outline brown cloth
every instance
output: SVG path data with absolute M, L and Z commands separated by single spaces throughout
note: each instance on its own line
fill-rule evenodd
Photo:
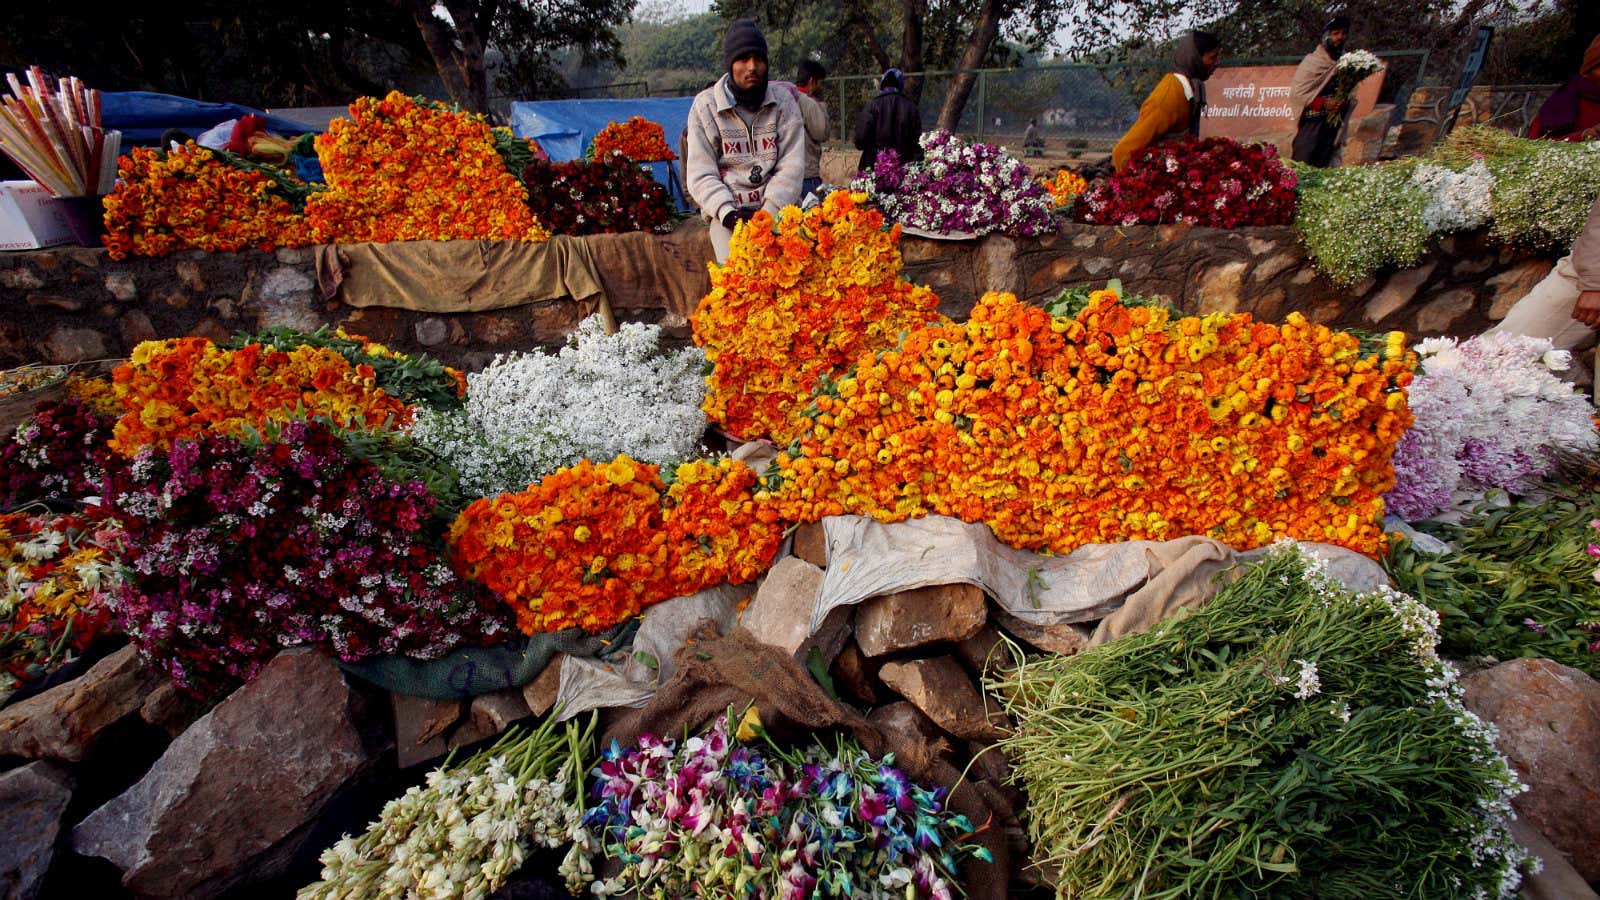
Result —
M 667 234 L 640 232 L 591 236 L 585 239 L 591 249 L 604 289 L 614 309 L 664 308 L 677 316 L 688 318 L 711 288 L 707 265 L 714 260 L 708 229 L 703 221 L 691 219 Z
M 1142 633 L 1183 610 L 1195 610 L 1205 605 L 1219 588 L 1218 576 L 1238 565 L 1236 555 L 1225 545 L 1204 537 L 1191 536 L 1152 544 L 1145 551 L 1150 573 L 1149 580 L 1126 598 L 1122 605 L 1101 620 L 1089 641 L 1089 646 L 1096 646 L 1127 635 Z
M 324 299 L 338 298 L 353 307 L 390 307 L 441 313 L 478 312 L 567 297 L 581 303 L 585 315 L 593 312 L 606 292 L 589 245 L 581 238 L 557 236 L 544 243 L 468 240 L 319 245 L 314 251 L 318 283 Z
M 894 752 L 897 766 L 918 784 L 951 787 L 961 780 L 961 773 L 911 736 L 885 733 L 859 713 L 828 696 L 805 669 L 787 652 L 761 643 L 743 629 L 721 638 L 714 625 L 706 624 L 675 657 L 676 672 L 643 709 L 624 711 L 603 736 L 603 747 L 615 739 L 626 748 L 641 735 L 681 736 L 698 732 L 731 707 L 755 703 L 766 729 L 776 738 L 805 735 L 818 730 L 838 729 L 849 733 L 875 758 Z M 967 859 L 960 870 L 967 897 L 973 900 L 1004 900 L 1009 894 L 1010 850 L 1000 825 L 1015 815 L 998 790 L 986 782 L 967 779 L 951 791 L 947 806 L 970 819 L 979 832 L 972 838 L 994 854 L 994 865 Z

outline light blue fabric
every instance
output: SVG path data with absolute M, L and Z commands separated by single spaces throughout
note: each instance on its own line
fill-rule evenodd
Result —
M 535 139 L 554 162 L 562 162 L 582 157 L 597 134 L 611 122 L 623 122 L 634 116 L 641 116 L 662 126 L 666 143 L 675 155 L 679 153 L 679 140 L 686 125 L 694 97 L 666 98 L 518 101 L 511 104 L 511 127 L 517 137 Z M 677 178 L 671 176 L 668 163 L 662 162 L 646 164 L 654 178 L 665 187 L 680 210 L 688 207 L 682 183 L 682 159 L 675 163 Z
M 129 92 L 106 92 L 101 95 L 102 119 L 105 127 L 122 130 L 124 144 L 146 145 L 158 142 L 162 133 L 170 128 L 180 129 L 195 137 L 219 123 L 251 114 L 261 116 L 267 129 L 274 134 L 290 137 L 322 130 L 238 104 L 205 102 L 167 94 L 133 91 Z

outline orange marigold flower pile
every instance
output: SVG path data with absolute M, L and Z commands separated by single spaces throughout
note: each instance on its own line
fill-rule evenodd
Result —
M 770 505 L 755 503 L 756 473 L 732 459 L 690 461 L 675 468 L 671 486 L 664 485 L 659 468 L 622 455 L 603 465 L 586 460 L 556 472 L 525 491 L 475 501 L 454 522 L 449 533 L 457 568 L 464 576 L 481 581 L 504 597 L 516 612 L 521 631 L 532 634 L 578 627 L 598 632 L 626 620 L 652 604 L 727 582 L 736 584 L 751 581 L 767 568 L 782 539 L 782 527 Z
M 592 140 L 590 157 L 603 160 L 609 153 L 616 151 L 637 163 L 673 160 L 677 158 L 666 143 L 663 127 L 641 116 L 633 116 L 624 123 L 612 122 L 605 126 Z
M 185 248 L 224 253 L 254 247 L 267 251 L 282 246 L 302 246 L 313 242 L 304 222 L 284 196 L 277 192 L 273 181 L 261 172 L 245 171 L 218 160 L 212 151 L 191 142 L 167 152 L 137 147 L 118 161 L 119 183 L 104 201 L 105 243 L 112 259 L 123 259 L 130 255 L 161 256 Z
M 342 355 L 330 349 L 305 346 L 286 351 L 266 349 L 255 343 L 236 350 L 220 348 L 207 339 L 191 337 L 145 342 L 134 349 L 129 362 L 112 372 L 113 390 L 124 411 L 109 446 L 128 457 L 147 446 L 169 447 L 174 440 L 211 432 L 236 434 L 247 428 L 308 416 L 323 417 L 342 427 L 400 426 L 410 422 L 412 408 L 377 386 L 371 366 L 353 365 Z
M 328 131 L 314 140 L 330 190 L 308 197 L 305 214 L 312 237 L 318 243 L 375 242 L 466 239 L 542 241 L 550 237 L 528 208 L 524 189 L 497 153 L 491 128 L 484 117 L 422 104 L 396 91 L 383 98 L 361 98 L 350 105 L 350 118 L 333 120 Z
M 898 348 L 862 356 L 854 371 L 815 398 L 806 433 L 777 459 L 778 477 L 768 495 L 784 518 L 801 522 L 849 512 L 891 521 L 935 513 L 988 524 L 1000 539 L 1019 548 L 1065 552 L 1087 543 L 1208 535 L 1243 550 L 1283 537 L 1330 542 L 1372 555 L 1384 547 L 1382 495 L 1394 484 L 1390 455 L 1411 420 L 1404 391 L 1416 361 L 1392 341 L 1391 351 L 1363 357 L 1357 337 L 1310 324 L 1296 312 L 1282 325 L 1256 323 L 1247 313 L 1173 319 L 1164 308 L 1127 307 L 1113 291 L 1101 291 L 1075 319 L 1056 318 L 1007 294 L 985 294 L 965 324 L 944 320 L 910 333 Z
M 882 213 L 860 207 L 865 195 L 835 192 L 821 205 L 805 211 L 787 207 L 776 225 L 764 210 L 734 232 L 726 266 L 711 266 L 712 289 L 693 314 L 694 337 L 715 369 L 707 379 L 706 413 L 711 421 L 744 438 L 773 437 L 787 442 L 796 432 L 795 418 L 820 380 L 864 354 L 894 345 L 900 335 L 935 318 L 938 299 L 929 289 L 901 280 L 900 226 L 884 231 Z
M 1084 178 L 1065 168 L 1058 170 L 1054 177 L 1042 176 L 1038 179 L 1048 191 L 1053 205 L 1058 208 L 1069 207 L 1086 188 L 1088 184 Z

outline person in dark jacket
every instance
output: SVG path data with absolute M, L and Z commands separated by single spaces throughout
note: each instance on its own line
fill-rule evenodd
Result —
M 862 171 L 871 171 L 881 150 L 894 149 L 903 162 L 921 160 L 924 156 L 919 140 L 922 131 L 920 113 L 917 104 L 903 93 L 904 77 L 900 69 L 892 68 L 885 72 L 880 81 L 880 92 L 862 112 L 855 131 L 855 146 L 863 151 L 858 168 Z

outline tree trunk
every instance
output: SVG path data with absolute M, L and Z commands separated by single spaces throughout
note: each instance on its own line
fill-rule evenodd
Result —
M 927 0 L 902 0 L 902 9 L 904 21 L 901 62 L 904 71 L 910 73 L 924 72 L 924 26 L 927 9 Z M 905 79 L 905 94 L 920 105 L 925 80 L 921 75 Z
M 857 0 L 849 5 L 849 22 L 854 25 L 854 29 L 865 42 L 868 50 L 882 71 L 887 69 L 892 65 L 886 50 L 877 36 L 873 18 L 861 0 Z
M 447 6 L 456 23 L 454 29 L 433 14 L 431 0 L 406 0 L 406 5 L 412 15 L 422 39 L 452 101 L 467 111 L 487 113 L 487 95 L 483 56 L 487 27 L 493 19 L 484 19 L 476 4 L 453 2 Z M 489 4 L 491 16 L 494 4 Z
M 1004 0 L 983 0 L 983 4 L 978 14 L 975 26 L 967 42 L 957 67 L 961 70 L 977 69 L 981 66 L 998 35 L 999 29 L 1006 12 Z M 935 128 L 954 131 L 959 122 L 977 77 L 974 73 L 964 71 L 954 76 L 948 89 Z

